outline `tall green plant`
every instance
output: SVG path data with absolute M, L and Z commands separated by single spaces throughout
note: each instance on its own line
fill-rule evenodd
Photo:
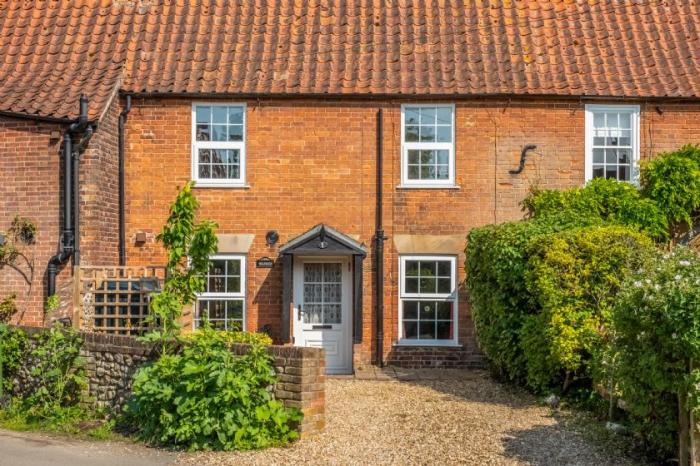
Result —
M 209 220 L 197 220 L 196 216 L 199 203 L 192 191 L 194 183 L 190 182 L 181 189 L 170 208 L 170 214 L 157 240 L 161 242 L 167 253 L 166 280 L 162 291 L 153 295 L 150 306 L 151 314 L 150 322 L 156 327 L 143 337 L 146 341 L 159 343 L 162 353 L 167 353 L 171 344 L 177 341 L 181 326 L 179 322 L 183 307 L 193 303 L 197 293 L 205 290 L 205 278 L 209 263 L 209 256 L 217 251 L 217 238 L 215 233 L 216 223 Z
M 687 145 L 676 151 L 660 154 L 642 165 L 641 174 L 642 195 L 655 201 L 666 218 L 670 226 L 672 236 L 676 239 L 686 230 L 692 227 L 700 213 L 700 146 Z
M 27 342 L 27 337 L 25 331 L 19 328 L 0 323 L 0 402 L 5 394 L 13 392 L 15 388 L 12 379 L 19 369 L 26 352 Z

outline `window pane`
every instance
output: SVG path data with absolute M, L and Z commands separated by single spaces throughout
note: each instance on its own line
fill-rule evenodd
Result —
M 435 142 L 435 127 L 433 126 L 421 126 L 420 129 L 420 141 L 423 142 Z
M 314 263 L 304 263 L 304 282 L 322 282 L 322 264 Z
M 208 282 L 208 287 L 207 291 L 210 293 L 225 293 L 225 277 L 215 276 L 210 276 Z
M 418 339 L 418 323 L 415 321 L 404 321 L 403 323 L 404 335 L 403 335 L 405 339 Z
M 324 276 L 324 281 L 332 283 L 342 283 L 342 267 L 340 263 L 332 263 L 330 264 L 323 264 Z
M 225 125 L 212 125 L 212 141 L 226 141 L 227 139 L 227 126 Z
M 421 151 L 417 150 L 409 150 L 408 153 L 408 163 L 411 164 L 419 164 Z
M 409 181 L 410 180 L 416 180 L 420 179 L 420 167 L 417 165 L 412 165 L 410 167 L 409 165 L 407 172 Z
M 436 315 L 436 302 L 427 302 L 421 301 L 419 304 L 420 309 L 419 310 L 419 316 L 420 320 L 434 320 Z
M 405 292 L 408 293 L 418 293 L 418 278 L 406 278 L 405 281 Z
M 604 128 L 605 126 L 605 117 L 604 113 L 594 113 L 594 128 Z
M 607 113 L 606 116 L 606 126 L 609 128 L 617 128 L 618 126 L 618 114 L 616 113 Z
M 209 264 L 209 275 L 226 275 L 226 264 L 224 260 L 211 260 Z
M 237 107 L 228 107 L 229 119 L 230 124 L 243 124 L 243 107 Z
M 304 283 L 304 303 L 322 303 L 322 284 Z
M 226 265 L 227 269 L 227 274 L 230 275 L 240 275 L 241 273 L 241 260 L 236 259 L 234 260 L 228 260 Z
M 420 125 L 434 125 L 436 122 L 436 109 L 429 107 L 420 107 Z
M 243 300 L 229 300 L 227 303 L 227 317 L 230 319 L 234 319 L 241 320 L 243 317 Z
M 437 320 L 452 320 L 452 302 L 437 302 Z
M 449 340 L 453 339 L 453 326 L 451 321 L 444 322 L 438 321 L 437 324 L 437 334 L 436 339 L 443 340 Z
M 437 150 L 439 151 L 435 151 L 437 155 L 437 163 L 440 164 L 445 165 L 449 164 L 449 152 L 446 150 Z
M 437 142 L 451 142 L 452 138 L 452 128 L 448 126 L 438 126 L 437 129 Z
M 436 179 L 449 179 L 449 166 L 445 165 L 440 165 L 436 167 Z
M 403 319 L 418 319 L 418 301 L 403 301 Z
M 226 291 L 229 293 L 240 293 L 241 291 L 241 281 L 240 277 L 229 276 L 227 279 Z
M 228 167 L 228 178 L 231 179 L 239 179 L 240 177 L 240 170 L 239 166 L 234 166 L 232 165 Z
M 438 287 L 437 292 L 440 293 L 451 293 L 451 279 L 449 278 L 439 278 L 438 281 Z
M 406 107 L 404 112 L 405 120 L 405 124 L 409 125 L 410 124 L 418 124 L 420 119 L 419 110 L 417 107 Z
M 626 164 L 630 162 L 631 158 L 631 151 L 628 149 L 622 149 L 618 150 L 618 159 L 619 163 L 623 163 Z
M 324 323 L 331 324 L 341 324 L 341 304 L 328 304 L 330 305 L 325 305 L 324 310 Z
M 611 166 L 613 167 L 608 166 L 607 168 L 606 166 L 606 173 L 605 177 L 609 179 L 617 179 L 617 167 L 615 166 Z
M 406 126 L 405 133 L 405 141 L 408 142 L 415 142 L 419 141 L 419 127 L 417 126 Z
M 319 304 L 320 305 L 305 305 L 303 308 L 303 319 L 304 323 L 318 324 L 322 323 L 322 318 L 323 306 Z
M 199 149 L 198 153 L 199 155 L 199 162 L 202 163 L 211 163 L 210 150 L 206 149 Z
M 223 179 L 227 178 L 227 170 L 226 165 L 220 164 L 222 165 L 212 165 L 212 178 L 219 179 Z
M 619 143 L 620 146 L 630 146 L 631 144 L 631 131 L 629 130 L 622 130 L 618 133 L 620 134 Z
M 437 264 L 437 272 L 439 276 L 446 277 L 451 277 L 452 273 L 451 268 L 451 262 L 449 261 L 438 261 Z
M 600 178 L 604 176 L 604 167 L 600 166 L 595 166 L 597 167 L 593 167 L 593 177 L 596 178 Z
M 627 129 L 631 128 L 631 114 L 629 113 L 621 113 L 619 114 L 620 126 L 622 128 Z
M 610 164 L 611 163 L 616 163 L 617 159 L 617 150 L 615 149 L 607 149 L 605 150 L 606 154 L 606 163 Z
M 419 268 L 420 262 L 418 261 L 408 260 L 406 261 L 405 262 L 405 275 L 408 276 L 418 276 L 419 274 Z
M 437 124 L 441 124 L 450 125 L 452 124 L 452 107 L 437 107 Z
M 436 177 L 436 172 L 435 167 L 431 165 L 432 166 L 421 166 L 420 169 L 420 178 L 423 179 L 435 179 Z
M 435 321 L 419 321 L 419 339 L 435 339 L 436 334 L 435 331 Z
M 211 178 L 211 167 L 208 165 L 200 165 L 199 168 L 199 178 Z
M 618 167 L 619 172 L 618 173 L 618 180 L 625 181 L 629 181 L 630 179 L 629 167 L 622 165 Z
M 228 121 L 227 115 L 228 111 L 227 112 L 227 107 L 219 106 L 212 107 L 213 123 L 218 124 L 226 124 Z
M 211 113 L 210 115 L 211 108 L 207 106 L 197 106 L 196 109 L 196 122 L 199 123 L 210 123 Z
M 229 126 L 229 140 L 232 141 L 242 141 L 243 139 L 243 126 L 241 125 L 236 125 L 232 126 Z
M 196 140 L 199 141 L 210 141 L 211 131 L 210 125 L 197 124 L 196 129 Z
M 433 294 L 437 292 L 436 282 L 436 278 L 424 278 L 420 277 L 420 286 L 419 293 L 429 293 Z
M 420 261 L 420 273 L 421 277 L 435 277 L 437 274 L 437 263 L 434 261 Z
M 226 315 L 226 301 L 216 300 L 209 300 L 209 319 L 225 319 Z
M 593 163 L 604 163 L 604 149 L 593 149 Z

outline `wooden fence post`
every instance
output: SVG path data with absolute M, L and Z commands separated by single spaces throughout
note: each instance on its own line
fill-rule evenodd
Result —
M 691 457 L 690 452 L 690 440 L 692 435 L 690 423 L 690 413 L 688 408 L 687 397 L 686 393 L 681 392 L 678 396 L 679 433 L 679 466 L 690 466 L 690 461 Z

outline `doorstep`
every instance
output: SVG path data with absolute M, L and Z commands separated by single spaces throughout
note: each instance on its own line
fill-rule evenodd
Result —
M 353 375 L 330 375 L 326 378 L 353 380 L 392 381 L 438 380 L 471 379 L 480 376 L 484 371 L 473 369 L 442 369 L 438 368 L 424 369 L 406 369 L 398 367 L 388 366 L 382 368 L 375 366 L 364 366 L 356 369 Z

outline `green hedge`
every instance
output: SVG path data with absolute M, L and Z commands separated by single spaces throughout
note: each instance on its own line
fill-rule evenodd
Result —
M 525 276 L 529 294 L 536 303 L 537 313 L 526 317 L 521 333 L 522 347 L 527 369 L 527 384 L 534 389 L 541 392 L 555 387 L 565 392 L 574 383 L 583 379 L 589 387 L 596 366 L 600 366 L 601 354 L 600 349 L 610 337 L 609 325 L 612 308 L 623 281 L 630 272 L 639 268 L 643 259 L 653 248 L 653 243 L 647 236 L 627 227 L 616 225 L 577 228 L 543 236 L 530 246 L 527 272 Z
M 472 306 L 472 313 L 481 346 L 491 361 L 491 367 L 498 376 L 513 381 L 522 382 L 526 380 L 527 371 L 520 341 L 520 333 L 526 317 L 537 312 L 537 304 L 529 294 L 525 277 L 531 244 L 545 235 L 575 227 L 599 223 L 601 221 L 570 214 L 551 216 L 541 219 L 492 225 L 470 230 L 466 252 L 467 286 Z

